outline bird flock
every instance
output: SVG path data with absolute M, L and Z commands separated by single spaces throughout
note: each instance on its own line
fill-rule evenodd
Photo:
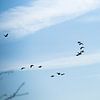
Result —
M 77 42 L 79 46 L 79 50 L 76 55 L 77 56 L 79 56 L 83 54 L 84 52 L 84 48 L 85 48 L 83 43 L 80 41 Z M 54 74 L 53 74 L 49 77 L 55 77 L 56 75 L 61 76 L 65 75 L 65 73 L 56 72 L 58 73 Z M 7 33 L 8 34 L 4 34 L 5 39 L 7 37 L 8 37 L 9 34 Z M 20 70 L 22 70 L 27 69 L 25 67 L 21 67 Z M 30 67 L 31 68 L 32 68 L 36 65 L 31 64 Z M 39 65 L 38 67 L 39 69 L 43 67 L 44 66 Z
M 63 73 L 57 72 L 54 76 L 54 74 L 49 77 L 55 77 L 56 75 L 61 76 L 65 75 L 65 73 Z M 21 70 L 27 69 L 25 67 L 21 67 Z M 36 65 L 30 65 L 30 68 L 32 68 Z M 38 68 L 42 68 L 44 66 L 39 65 Z
M 57 75 L 58 76 L 62 76 L 66 74 L 64 73 L 57 72 L 55 75 L 51 75 L 51 77 L 55 77 Z
M 84 48 L 85 48 L 83 43 L 79 41 L 77 42 L 80 47 L 80 50 L 81 51 L 77 52 L 76 56 L 79 56 L 83 54 L 84 52 Z
M 21 70 L 27 69 L 25 67 L 21 67 Z M 36 65 L 30 65 L 30 68 L 32 68 Z M 38 68 L 42 68 L 44 66 L 39 65 Z

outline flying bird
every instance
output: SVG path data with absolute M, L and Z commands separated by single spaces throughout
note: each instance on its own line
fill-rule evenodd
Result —
M 25 67 L 22 67 L 21 70 L 25 69 Z
M 65 73 L 62 73 L 61 76 L 65 75 Z
M 38 68 L 42 68 L 42 66 L 38 66 Z
M 30 65 L 30 69 L 31 68 L 35 65 Z
M 51 75 L 51 77 L 54 77 L 54 75 Z
M 8 37 L 8 33 L 3 36 Z
M 82 55 L 82 52 L 78 52 L 78 54 L 76 56 Z
M 61 73 L 57 72 L 58 75 L 61 75 Z
M 80 47 L 80 51 L 81 50 L 86 47 Z
M 77 43 L 80 45 L 84 45 L 82 42 L 78 41 Z
M 84 53 L 84 50 L 82 50 L 81 53 Z

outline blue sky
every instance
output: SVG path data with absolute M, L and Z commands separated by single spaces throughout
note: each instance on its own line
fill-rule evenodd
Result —
M 100 74 L 99 70 L 100 62 L 100 45 L 99 47 L 100 39 L 100 11 L 100 0 L 90 0 L 92 1 L 84 0 L 77 0 L 77 2 L 65 0 L 54 0 L 49 1 L 37 0 L 33 1 L 29 0 L 8 0 L 10 1 L 5 0 L 1 0 L 0 3 L 0 71 L 7 70 L 20 70 L 21 67 L 24 66 L 26 67 L 26 71 L 16 71 L 15 73 L 8 75 L 4 75 L 4 78 L 0 82 L 0 96 L 4 93 L 10 93 L 15 90 L 21 82 L 25 81 L 26 83 L 22 90 L 30 92 L 28 96 L 15 98 L 15 100 L 23 100 L 21 99 L 28 100 L 26 99 L 33 100 L 33 99 L 40 100 L 67 100 L 65 99 L 71 100 L 75 99 L 76 100 L 100 100 L 100 95 L 99 97 L 100 89 Z M 85 46 L 85 52 L 83 56 L 77 57 L 74 55 L 79 51 L 79 47 L 76 41 L 82 41 Z M 36 69 L 31 71 L 29 68 L 30 64 L 35 64 L 35 68 L 39 65 L 44 65 L 43 69 L 39 70 Z M 53 80 L 49 75 L 54 74 L 59 71 L 67 74 L 62 77 L 56 76 Z M 10 35 L 6 38 L 3 36 L 6 32 Z M 8 90 L 11 89 L 13 90 Z

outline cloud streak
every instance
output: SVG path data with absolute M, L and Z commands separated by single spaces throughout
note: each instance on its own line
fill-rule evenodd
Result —
M 59 58 L 44 62 L 40 63 L 44 66 L 46 67 L 44 68 L 64 68 L 77 67 L 89 65 L 95 64 L 99 64 L 100 62 L 100 53 L 97 53 L 93 54 L 84 55 L 77 57 L 78 56 L 74 57 L 65 57 Z
M 34 32 L 47 27 L 60 23 L 64 21 L 72 19 L 82 15 L 94 9 L 95 9 L 100 6 L 100 1 L 98 0 L 38 0 L 34 2 L 33 1 L 27 5 L 25 6 L 20 6 L 13 8 L 9 9 L 6 11 L 0 14 L 0 32 L 10 32 L 8 33 L 12 35 L 11 36 L 17 37 L 21 37 L 26 35 L 34 33 Z
M 64 68 L 68 68 L 79 67 L 90 65 L 96 64 L 100 64 L 100 53 L 93 53 L 95 54 L 82 55 L 78 57 L 77 56 L 67 57 L 63 57 L 52 59 L 48 61 L 40 62 L 33 64 L 35 65 L 33 69 L 34 70 L 37 70 L 39 65 L 42 65 L 43 66 L 43 70 L 54 69 L 62 68 L 60 69 Z M 0 69 L 1 71 L 5 71 L 10 70 L 8 71 L 13 70 L 11 71 L 16 70 L 14 71 L 19 70 L 20 70 L 20 67 L 18 67 L 18 61 L 17 64 L 12 64 L 14 65 L 12 68 L 10 64 L 9 66 L 11 67 L 3 68 L 5 69 Z M 26 68 L 26 70 L 33 70 L 31 69 L 29 68 L 29 64 L 23 63 L 22 66 L 24 65 Z

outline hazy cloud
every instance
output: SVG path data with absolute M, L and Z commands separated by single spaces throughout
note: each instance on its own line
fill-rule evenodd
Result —
M 75 18 L 78 16 L 82 15 L 100 6 L 100 1 L 98 0 L 38 0 L 34 2 L 33 1 L 30 3 L 24 6 L 20 6 L 13 8 L 9 9 L 6 11 L 0 14 L 0 31 L 3 32 L 10 32 L 8 33 L 12 35 L 11 36 L 17 37 L 21 37 L 29 34 L 34 33 L 34 32 L 47 27 L 53 25 L 54 25 L 61 22 Z
M 48 61 L 41 62 L 35 63 L 33 64 L 35 65 L 33 69 L 36 70 L 37 70 L 39 65 L 43 66 L 43 71 L 45 69 L 49 69 L 64 68 L 68 68 L 79 67 L 95 64 L 99 64 L 100 62 L 100 53 L 92 53 L 94 54 L 82 55 L 77 57 L 77 56 L 66 57 L 54 58 Z M 4 67 L 0 69 L 1 71 L 6 70 L 6 71 L 9 70 L 20 70 L 21 66 L 25 66 L 26 68 L 24 69 L 29 70 L 30 69 L 29 65 L 31 64 L 22 61 L 22 64 L 21 62 L 19 66 L 19 62 L 14 63 L 10 63 L 12 64 L 8 66 L 10 67 L 7 66 L 6 68 L 4 65 Z

